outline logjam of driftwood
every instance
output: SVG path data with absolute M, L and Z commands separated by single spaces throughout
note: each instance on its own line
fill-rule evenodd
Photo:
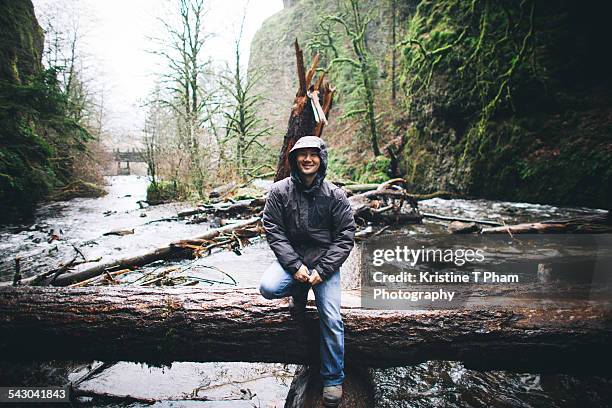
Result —
M 20 280 L 22 285 L 47 285 L 52 283 L 55 286 L 65 286 L 97 276 L 109 270 L 118 270 L 139 267 L 158 260 L 169 259 L 179 257 L 192 257 L 195 249 L 187 245 L 198 242 L 200 246 L 204 240 L 210 240 L 222 234 L 255 225 L 260 221 L 260 217 L 254 217 L 247 220 L 241 221 L 218 228 L 209 230 L 199 236 L 176 241 L 143 253 L 124 258 L 114 259 L 104 262 L 96 262 L 91 265 L 79 265 L 84 267 L 74 271 L 61 271 L 62 274 L 45 273 L 32 277 Z
M 0 336 L 0 354 L 6 359 L 44 359 L 148 361 L 153 363 L 179 361 L 231 361 L 313 363 L 318 355 L 318 326 L 316 310 L 309 306 L 305 328 L 289 318 L 286 300 L 267 301 L 255 289 L 205 290 L 197 288 L 153 288 L 112 286 L 83 288 L 37 287 L 31 286 L 17 287 L 0 287 L 0 333 L 11 334 Z M 508 308 L 472 310 L 385 311 L 355 309 L 343 309 L 347 364 L 377 367 L 400 366 L 438 359 L 463 361 L 470 367 L 547 371 L 562 371 L 608 372 L 612 358 L 608 348 L 612 341 L 612 308 L 595 308 L 586 301 L 570 308 L 562 306 L 548 309 Z
M 178 213 L 178 217 L 183 218 L 198 214 L 208 214 L 218 216 L 227 216 L 247 214 L 256 214 L 262 210 L 266 200 L 262 197 L 260 198 L 240 200 L 232 202 L 226 202 L 200 206 L 196 208 L 184 210 Z
M 366 223 L 393 225 L 399 225 L 411 223 L 420 223 L 422 218 L 418 208 L 417 201 L 400 185 L 405 183 L 403 179 L 394 179 L 380 184 L 376 190 L 367 191 L 363 193 L 350 196 L 349 201 L 357 223 L 362 225 Z

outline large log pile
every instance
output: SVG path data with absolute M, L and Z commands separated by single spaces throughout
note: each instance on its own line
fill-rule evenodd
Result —
M 84 281 L 109 272 L 141 267 L 158 260 L 166 260 L 180 258 L 188 258 L 197 257 L 213 248 L 227 242 L 225 234 L 231 234 L 231 241 L 240 243 L 245 239 L 261 233 L 260 220 L 259 216 L 246 219 L 214 229 L 209 230 L 196 237 L 190 237 L 172 242 L 154 249 L 126 257 L 100 261 L 80 263 L 73 266 L 74 259 L 66 264 L 55 269 L 27 278 L 18 280 L 20 285 L 44 285 L 65 286 Z M 0 282 L 0 287 L 9 285 L 11 282 Z
M 267 301 L 254 289 L 213 290 L 205 291 L 194 288 L 154 288 L 110 286 L 83 288 L 33 287 L 0 287 L 0 355 L 11 360 L 51 359 L 115 361 L 119 360 L 158 363 L 177 361 L 230 361 L 314 363 L 318 355 L 318 327 L 316 310 L 310 306 L 307 315 L 306 329 L 291 320 L 285 301 Z M 549 371 L 608 372 L 612 358 L 608 350 L 612 340 L 612 308 L 596 308 L 586 303 L 538 310 L 524 308 L 500 309 L 409 311 L 382 311 L 358 309 L 343 309 L 347 364 L 368 367 L 398 366 L 439 359 L 464 361 L 467 366 L 480 368 Z

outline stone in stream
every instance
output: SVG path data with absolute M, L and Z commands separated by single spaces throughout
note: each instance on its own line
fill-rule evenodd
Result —
M 469 223 L 457 221 L 452 221 L 447 228 L 450 233 L 457 234 L 467 233 L 478 232 L 480 231 L 480 227 L 474 222 L 469 222 Z
M 107 236 L 111 235 L 122 236 L 127 235 L 134 234 L 134 229 L 116 229 L 118 230 L 113 230 L 105 233 L 102 235 Z

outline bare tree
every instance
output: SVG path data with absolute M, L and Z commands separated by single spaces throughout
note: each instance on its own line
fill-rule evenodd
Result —
M 202 139 L 206 132 L 204 126 L 206 122 L 210 120 L 210 111 L 206 106 L 213 97 L 213 93 L 206 93 L 203 85 L 205 70 L 209 63 L 204 57 L 203 49 L 207 36 L 204 32 L 204 19 L 206 11 L 203 0 L 175 0 L 171 3 L 175 8 L 169 18 L 159 18 L 164 27 L 166 36 L 158 41 L 162 47 L 152 52 L 161 56 L 166 61 L 166 71 L 162 76 L 162 83 L 165 88 L 164 98 L 158 101 L 170 108 L 177 118 L 177 131 L 181 147 L 187 152 L 189 161 L 188 170 L 192 185 L 199 194 L 203 197 L 207 170 L 204 159 L 205 153 L 202 148 Z
M 70 179 L 83 180 L 102 184 L 102 161 L 107 158 L 100 142 L 104 126 L 105 116 L 104 96 L 99 75 L 91 73 L 91 65 L 86 59 L 82 43 L 86 34 L 81 24 L 83 17 L 83 5 L 74 0 L 62 0 L 59 5 L 44 7 L 37 11 L 38 18 L 43 28 L 45 35 L 43 62 L 46 68 L 55 74 L 58 86 L 65 99 L 65 114 L 75 125 L 70 133 L 74 137 L 68 138 L 63 135 L 55 135 L 57 139 L 69 140 L 68 144 L 62 148 L 57 149 L 52 161 L 60 166 Z
M 244 14 L 235 46 L 235 65 L 232 73 L 223 77 L 221 85 L 229 97 L 229 104 L 224 112 L 226 134 L 222 144 L 231 143 L 234 150 L 234 163 L 238 174 L 243 180 L 248 176 L 258 176 L 257 172 L 266 166 L 272 169 L 271 165 L 253 154 L 255 147 L 265 148 L 258 139 L 270 134 L 271 127 L 262 125 L 262 120 L 256 115 L 256 104 L 263 99 L 261 95 L 255 94 L 253 88 L 261 78 L 261 71 L 253 70 L 248 77 L 241 66 L 240 55 L 240 45 L 244 24 Z

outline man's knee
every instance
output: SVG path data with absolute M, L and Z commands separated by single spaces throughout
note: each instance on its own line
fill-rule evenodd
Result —
M 277 297 L 276 294 L 276 288 L 269 284 L 268 282 L 262 281 L 259 286 L 259 290 L 262 296 L 267 299 L 273 299 Z

